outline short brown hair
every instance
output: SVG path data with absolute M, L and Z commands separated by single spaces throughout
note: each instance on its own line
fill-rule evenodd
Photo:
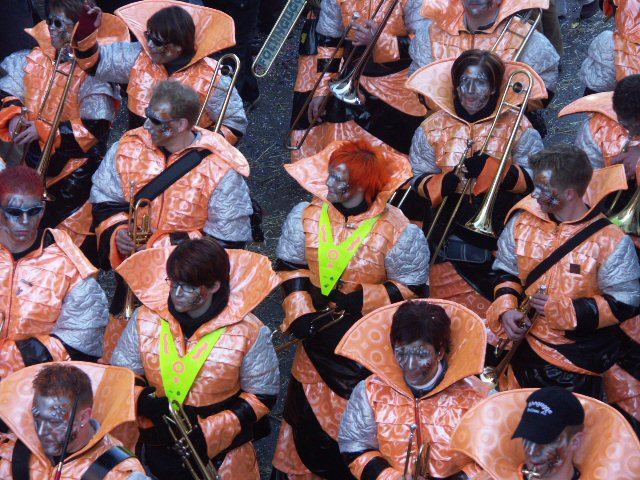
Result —
M 91 407 L 93 404 L 93 392 L 91 382 L 89 376 L 84 372 L 75 366 L 63 363 L 55 363 L 44 366 L 37 374 L 32 383 L 35 394 L 47 397 L 57 397 L 62 396 L 74 400 L 77 398 L 79 407 Z
M 230 266 L 228 254 L 222 246 L 210 236 L 200 239 L 187 240 L 177 246 L 167 259 L 167 274 L 172 281 L 185 283 L 191 286 L 198 287 L 204 286 L 210 288 L 217 282 L 221 282 L 221 287 L 228 286 L 230 274 Z
M 166 102 L 170 107 L 169 112 L 172 118 L 177 120 L 183 118 L 187 120 L 190 126 L 195 125 L 200 108 L 200 101 L 198 95 L 193 89 L 174 80 L 167 80 L 159 83 L 155 88 L 150 103 L 154 105 Z
M 158 11 L 149 18 L 147 22 L 147 27 L 148 31 L 158 36 L 164 41 L 181 47 L 184 55 L 192 55 L 195 51 L 195 25 L 192 17 L 185 9 L 179 6 L 171 6 Z
M 569 189 L 575 189 L 581 196 L 585 193 L 593 174 L 593 168 L 585 152 L 574 146 L 558 144 L 546 148 L 530 157 L 529 163 L 535 175 L 549 169 L 552 173 L 551 183 L 556 187 L 564 190 Z
M 453 85 L 456 90 L 460 84 L 460 79 L 468 67 L 477 66 L 481 68 L 487 75 L 492 89 L 499 91 L 504 77 L 505 67 L 501 59 L 496 55 L 488 51 L 476 49 L 464 51 L 454 62 L 451 69 L 451 76 Z
M 78 21 L 82 11 L 83 4 L 86 2 L 91 6 L 95 6 L 95 3 L 91 0 L 51 0 L 48 7 L 49 12 L 55 10 L 62 10 L 67 18 L 75 22 Z
M 394 313 L 390 333 L 390 339 L 392 347 L 408 344 L 420 340 L 431 344 L 437 352 L 449 352 L 451 340 L 451 321 L 445 310 L 440 306 L 424 301 L 414 301 L 404 302 Z

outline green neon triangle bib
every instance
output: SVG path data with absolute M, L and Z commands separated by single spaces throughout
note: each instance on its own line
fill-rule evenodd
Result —
M 194 347 L 189 350 L 183 358 L 179 356 L 168 320 L 162 319 L 159 346 L 160 370 L 165 393 L 169 401 L 176 401 L 182 404 L 190 390 L 200 370 L 211 352 L 226 329 L 225 326 L 203 336 Z
M 331 225 L 328 213 L 328 204 L 324 203 L 322 207 L 319 224 L 319 246 L 318 250 L 319 268 L 319 274 L 322 294 L 326 296 L 332 291 L 348 265 L 350 261 L 364 240 L 371 232 L 380 215 L 364 220 L 356 230 L 344 241 L 338 245 L 335 245 L 332 233 Z

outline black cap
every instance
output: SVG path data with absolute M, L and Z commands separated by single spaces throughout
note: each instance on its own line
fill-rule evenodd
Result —
M 512 438 L 522 438 L 538 444 L 549 444 L 557 438 L 567 426 L 576 426 L 584 423 L 584 410 L 578 398 L 570 392 L 560 387 L 546 387 L 535 391 L 528 397 L 526 407 Z

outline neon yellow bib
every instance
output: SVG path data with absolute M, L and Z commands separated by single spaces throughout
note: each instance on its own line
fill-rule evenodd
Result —
M 364 240 L 371 232 L 380 215 L 364 220 L 361 224 L 345 241 L 338 245 L 335 245 L 332 233 L 331 225 L 328 213 L 328 204 L 324 203 L 322 207 L 319 224 L 319 246 L 318 250 L 319 264 L 319 274 L 322 294 L 326 296 L 331 292 L 346 269 L 350 261 Z
M 226 326 L 209 333 L 200 339 L 198 343 L 186 353 L 184 357 L 179 356 L 170 328 L 169 322 L 163 319 L 161 323 L 161 330 L 159 347 L 160 369 L 165 394 L 170 401 L 174 400 L 182 404 L 191 388 L 200 370 L 211 352 L 226 329 Z

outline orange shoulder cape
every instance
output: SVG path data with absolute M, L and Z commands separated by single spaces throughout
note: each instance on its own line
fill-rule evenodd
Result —
M 389 337 L 393 314 L 404 301 L 377 309 L 359 320 L 344 336 L 336 348 L 336 353 L 356 361 L 378 376 L 400 393 L 412 398 L 413 394 L 404 380 L 401 368 L 396 362 L 392 349 Z M 466 307 L 451 301 L 436 299 L 426 299 L 421 301 L 441 306 L 451 318 L 451 350 L 447 355 L 448 368 L 442 381 L 428 396 L 437 394 L 456 382 L 472 375 L 478 374 L 483 370 L 486 339 L 486 332 L 482 321 L 479 316 Z
M 510 439 L 518 424 L 525 406 L 527 397 L 537 389 L 519 389 L 497 393 L 482 401 L 467 412 L 453 434 L 451 446 L 469 456 L 496 480 L 522 480 L 518 470 L 524 461 L 522 439 Z M 585 411 L 584 440 L 574 460 L 575 465 L 584 479 L 604 479 L 627 480 L 637 479 L 640 471 L 640 444 L 632 429 L 620 413 L 613 408 L 595 399 L 581 395 L 577 395 Z
M 599 113 L 607 117 L 617 123 L 617 116 L 613 109 L 612 102 L 613 92 L 601 92 L 577 99 L 560 110 L 557 117 L 562 117 L 574 114 L 583 113 Z
M 633 43 L 640 43 L 640 0 L 616 0 L 617 8 L 615 16 L 616 30 L 624 38 Z

